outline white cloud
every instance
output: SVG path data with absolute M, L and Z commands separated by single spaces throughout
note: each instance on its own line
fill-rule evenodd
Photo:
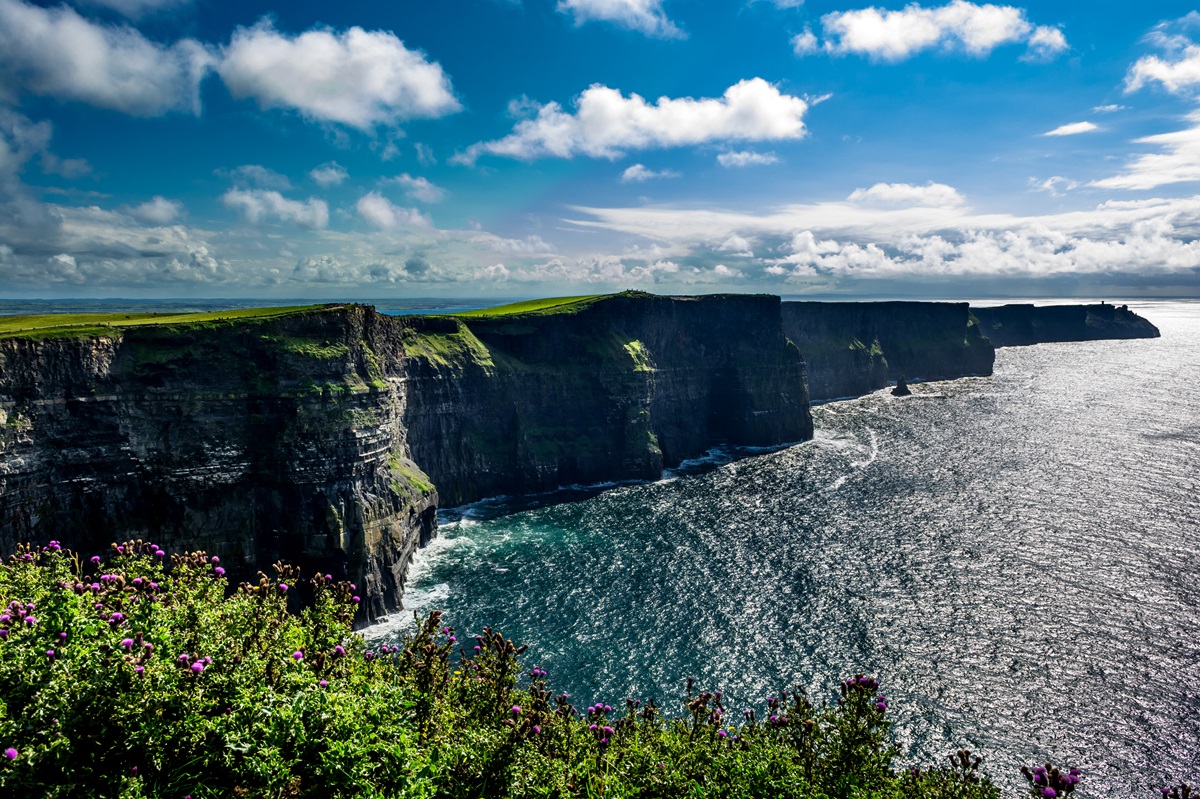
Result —
M 672 178 L 679 177 L 680 173 L 672 170 L 666 169 L 659 171 L 652 170 L 639 163 L 637 163 L 624 170 L 620 178 L 620 183 L 643 182 L 654 179 Z
M 1047 193 L 1055 197 L 1059 197 L 1068 192 L 1077 188 L 1080 184 L 1077 182 L 1061 176 L 1053 176 L 1042 181 L 1035 178 L 1029 178 L 1029 184 L 1032 190 Z
M 339 185 L 348 178 L 348 173 L 346 169 L 333 160 L 314 168 L 309 173 L 309 177 L 320 186 L 327 188 L 333 186 Z
M 965 204 L 965 200 L 957 190 L 946 184 L 930 182 L 922 186 L 904 183 L 878 183 L 866 189 L 858 188 L 848 196 L 849 202 L 872 205 L 895 206 L 906 205 L 933 208 L 954 208 Z
M 803 32 L 792 37 L 791 42 L 795 55 L 800 56 L 808 55 L 817 52 L 819 48 L 818 39 L 810 29 L 806 28 Z
M 400 228 L 432 228 L 432 221 L 416 209 L 396 206 L 377 192 L 371 192 L 359 199 L 356 205 L 357 211 L 366 221 L 383 230 L 394 230 Z
M 667 18 L 662 8 L 662 0 L 558 0 L 557 11 L 572 14 L 576 26 L 592 21 L 609 22 L 628 29 L 638 31 L 649 36 L 665 38 L 683 38 L 684 34 Z
M 311 30 L 294 37 L 277 32 L 267 19 L 250 28 L 238 28 L 223 51 L 217 70 L 235 97 L 255 99 L 262 108 L 292 108 L 310 120 L 339 123 L 368 131 L 378 125 L 393 125 L 410 119 L 441 117 L 461 109 L 441 65 L 429 61 L 423 53 L 408 49 L 394 34 L 353 27 L 340 34 L 330 30 Z
M 404 188 L 406 197 L 411 200 L 429 204 L 437 203 L 443 200 L 447 194 L 445 190 L 421 176 L 413 177 L 406 172 L 394 178 L 386 179 L 384 183 L 394 183 Z
M 1091 110 L 1095 113 L 1114 113 L 1123 110 L 1128 110 L 1128 106 L 1116 104 L 1108 104 L 1095 107 Z
M 731 168 L 737 168 L 749 166 L 768 165 L 779 163 L 780 159 L 774 152 L 761 153 L 753 151 L 731 151 L 718 154 L 717 161 L 722 167 Z
M 1046 57 L 1068 49 L 1065 38 L 1058 29 L 1042 26 L 1036 27 L 1026 19 L 1024 10 L 1016 7 L 954 0 L 945 6 L 927 9 L 914 2 L 901 10 L 887 10 L 874 7 L 826 14 L 822 18 L 826 51 L 835 54 L 858 54 L 885 61 L 901 61 L 922 51 L 937 48 L 950 51 L 960 50 L 974 56 L 983 56 L 1004 44 L 1027 43 L 1030 57 Z
M 183 215 L 184 209 L 182 202 L 167 199 L 161 196 L 155 196 L 150 200 L 128 210 L 130 215 L 144 222 L 159 225 L 165 225 L 173 223 Z
M 138 19 L 149 15 L 192 4 L 193 0 L 76 0 L 77 5 L 90 6 L 97 6 L 110 9 L 132 19 Z
M 1062 125 L 1054 129 L 1041 134 L 1043 136 L 1053 136 L 1051 137 L 1076 135 L 1095 131 L 1099 129 L 1097 125 L 1089 121 L 1082 121 Z
M 1064 35 L 1060 29 L 1047 26 L 1038 26 L 1028 40 L 1028 50 L 1021 60 L 1032 61 L 1050 61 L 1059 54 L 1069 49 L 1069 45 Z
M 785 206 L 760 214 L 726 211 L 657 207 L 579 209 L 592 218 L 572 224 L 647 238 L 694 254 L 716 249 L 713 244 L 736 236 L 759 243 L 758 251 L 780 253 L 776 258 L 751 261 L 765 280 L 776 278 L 802 282 L 826 278 L 894 279 L 968 277 L 1034 279 L 1063 275 L 1200 275 L 1200 196 L 1182 199 L 1103 203 L 1091 210 L 1025 217 L 1002 214 L 971 214 L 963 205 L 951 208 L 873 208 L 844 203 L 825 203 Z
M 151 41 L 132 27 L 103 25 L 85 19 L 69 7 L 43 8 L 15 0 L 0 0 L 0 96 L 6 89 L 66 100 L 74 100 L 139 116 L 154 116 L 181 109 L 199 113 L 199 83 L 214 61 L 209 49 L 192 39 L 183 39 L 168 47 Z
M 217 175 L 228 179 L 235 185 L 241 187 L 251 187 L 284 191 L 292 188 L 291 181 L 284 175 L 262 165 L 254 164 L 245 164 L 229 170 L 223 168 L 215 171 Z
M 1200 181 L 1200 110 L 1186 116 L 1193 126 L 1182 130 L 1135 139 L 1136 143 L 1158 145 L 1164 151 L 1157 153 L 1147 153 L 1135 157 L 1121 174 L 1095 181 L 1091 185 L 1104 188 L 1143 190 L 1176 183 Z
M 302 227 L 320 229 L 327 226 L 329 217 L 328 206 L 324 201 L 312 197 L 305 201 L 297 201 L 283 197 L 278 191 L 258 189 L 244 189 L 234 188 L 226 192 L 221 199 L 226 207 L 240 211 L 245 219 L 252 224 L 275 220 L 290 222 Z
M 431 166 L 436 164 L 437 160 L 430 146 L 420 142 L 418 142 L 413 144 L 417 155 L 418 162 L 424 166 Z
M 626 98 L 617 90 L 594 84 L 578 98 L 576 114 L 568 113 L 555 101 L 538 107 L 533 118 L 520 121 L 510 135 L 495 141 L 475 143 L 454 158 L 457 162 L 472 163 L 483 153 L 527 160 L 543 157 L 571 158 L 577 156 L 616 158 L 628 150 L 681 146 L 713 142 L 801 139 L 806 133 L 803 118 L 811 103 L 802 98 L 785 94 L 759 77 L 733 84 L 721 98 L 659 98 L 653 105 L 635 93 Z
M 1189 44 L 1173 59 L 1165 59 L 1155 55 L 1144 56 L 1133 64 L 1126 75 L 1125 84 L 1125 92 L 1134 92 L 1155 81 L 1170 93 L 1179 94 L 1200 83 L 1200 45 Z

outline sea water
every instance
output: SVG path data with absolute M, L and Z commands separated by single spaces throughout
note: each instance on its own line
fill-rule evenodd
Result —
M 404 599 L 408 612 L 443 609 L 461 639 L 489 624 L 529 649 L 525 663 L 545 667 L 555 688 L 569 692 L 577 705 L 652 697 L 677 714 L 686 679 L 725 692 L 733 718 L 781 689 L 799 686 L 832 701 L 837 681 L 862 671 L 882 681 L 903 763 L 934 764 L 961 746 L 985 755 L 984 767 L 1010 796 L 1021 789 L 1020 765 L 1053 761 L 1083 769 L 1090 796 L 1158 796 L 1158 786 L 1200 777 L 1200 303 L 1140 302 L 1133 307 L 1160 327 L 1162 339 L 1051 344 L 998 350 L 994 376 L 918 384 L 906 399 L 884 392 L 813 408 L 817 433 L 812 442 L 757 454 L 721 452 L 649 483 L 567 491 L 541 497 L 493 500 L 443 513 L 439 536 L 414 561 Z M 398 622 L 369 629 L 368 637 L 397 639 L 410 629 Z

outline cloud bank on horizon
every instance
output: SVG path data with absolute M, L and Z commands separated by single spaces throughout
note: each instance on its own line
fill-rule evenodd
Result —
M 735 0 L 704 4 L 667 0 L 469 0 L 404 8 L 249 2 L 235 8 L 182 0 L 0 0 L 0 292 L 9 297 L 162 296 L 288 297 L 513 296 L 638 288 L 669 292 L 766 291 L 789 294 L 990 295 L 1200 295 L 1200 10 L 1164 13 L 1125 3 L 1101 15 L 1064 0 L 1013 5 L 965 0 L 834 3 L 830 0 Z

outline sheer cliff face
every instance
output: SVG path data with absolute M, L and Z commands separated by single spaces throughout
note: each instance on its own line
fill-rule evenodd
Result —
M 1037 307 L 1027 304 L 1012 304 L 1003 306 L 973 308 L 972 312 L 978 319 L 983 332 L 996 347 L 1028 345 L 1039 343 L 1079 341 L 1103 339 L 1155 338 L 1161 335 L 1156 327 L 1124 306 L 1119 307 L 1103 303 L 1098 305 L 1060 306 Z
M 329 312 L 204 326 L 131 328 L 113 338 L 0 341 L 0 546 L 10 552 L 17 542 L 57 539 L 91 552 L 116 539 L 142 536 L 176 551 L 204 549 L 219 556 L 233 578 L 247 578 L 280 558 L 361 582 L 368 617 L 396 605 L 410 550 L 433 534 L 437 496 L 398 442 L 402 407 L 399 351 L 365 308 L 347 308 Z
M 627 479 L 656 479 L 664 467 L 700 454 L 716 443 L 767 445 L 803 440 L 812 436 L 803 360 L 782 334 L 777 297 L 722 296 L 683 298 L 618 295 L 567 313 L 462 320 L 458 347 L 472 346 L 487 358 L 461 359 L 451 370 L 428 359 L 411 370 L 405 425 L 414 459 L 429 473 L 445 502 L 456 504 L 498 494 L 548 490 L 560 485 Z
M 811 399 L 820 400 L 862 395 L 877 390 L 896 378 L 919 379 L 952 378 L 968 375 L 991 375 L 995 349 L 981 334 L 966 303 L 883 302 L 826 303 L 822 302 L 787 302 L 782 304 L 783 331 L 800 349 L 807 364 Z
M 348 577 L 362 585 L 365 621 L 397 607 L 410 552 L 434 534 L 438 499 L 455 504 L 501 493 L 539 491 L 570 483 L 658 477 L 663 467 L 701 453 L 716 442 L 764 446 L 809 438 L 812 432 L 802 359 L 782 334 L 777 297 L 665 298 L 623 295 L 602 300 L 571 313 L 470 320 L 383 317 L 363 307 L 344 307 L 271 318 L 188 326 L 130 328 L 111 338 L 0 340 L 0 548 L 53 539 L 91 551 L 115 539 L 141 536 L 174 550 L 204 549 L 219 556 L 233 578 L 245 578 L 279 558 Z

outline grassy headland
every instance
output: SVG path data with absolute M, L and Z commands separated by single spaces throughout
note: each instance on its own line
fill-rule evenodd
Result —
M 50 314 L 19 316 L 0 316 L 0 338 L 36 338 L 77 337 L 95 335 L 108 335 L 126 328 L 165 325 L 190 325 L 250 319 L 263 319 L 336 306 L 313 305 L 224 310 L 212 312 L 180 313 L 108 313 Z

